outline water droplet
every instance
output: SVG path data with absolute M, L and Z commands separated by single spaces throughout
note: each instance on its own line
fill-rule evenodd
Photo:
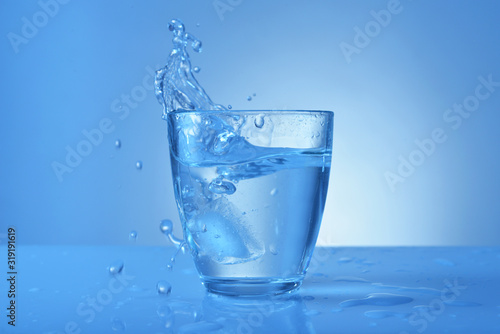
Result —
M 118 138 L 116 141 L 115 139 L 115 146 L 117 149 L 121 148 L 121 142 Z
M 119 319 L 118 318 L 114 318 L 112 321 L 112 330 L 115 331 L 121 332 L 126 330 L 126 326 L 124 322 L 123 322 Z
M 121 273 L 123 269 L 124 265 L 123 261 L 119 260 L 115 261 L 108 267 L 108 272 L 112 275 L 116 275 Z
M 137 232 L 134 230 L 132 230 L 129 234 L 129 240 L 136 241 L 137 237 Z
M 257 128 L 262 128 L 264 125 L 264 115 L 260 114 L 255 118 L 254 123 Z
M 171 220 L 167 219 L 163 220 L 162 220 L 160 224 L 160 228 L 161 232 L 165 234 L 166 235 L 171 234 L 173 229 L 173 223 Z
M 207 227 L 205 223 L 202 228 L 202 232 L 207 232 Z
M 228 181 L 223 181 L 222 177 L 218 177 L 211 182 L 208 187 L 210 191 L 216 194 L 225 194 L 229 195 L 233 194 L 236 190 L 236 186 L 232 183 Z
M 232 109 L 232 105 L 228 105 L 228 109 Z
M 309 296 L 305 296 L 304 295 L 303 300 L 310 301 L 315 299 L 315 297 L 313 296 L 307 295 Z
M 194 40 L 192 43 L 192 47 L 194 51 L 198 53 L 202 51 L 202 42 L 198 40 Z
M 252 97 L 251 96 L 247 96 L 247 101 L 251 101 L 252 99 Z
M 348 263 L 353 261 L 353 258 L 349 257 L 342 257 L 338 259 L 337 262 L 340 263 Z
M 170 295 L 172 287 L 170 283 L 166 281 L 162 280 L 157 283 L 156 288 L 159 295 L 164 296 L 166 297 Z
M 270 193 L 271 196 L 275 196 L 278 192 L 277 188 L 273 188 Z
M 193 68 L 193 70 L 195 73 L 199 73 L 201 69 L 200 67 L 196 66 Z
M 173 266 L 171 264 L 167 264 L 166 268 L 167 268 L 168 271 L 172 271 L 173 270 Z
M 143 166 L 142 161 L 138 160 L 136 163 L 136 168 L 139 170 L 141 170 Z
M 278 251 L 275 245 L 273 244 L 272 243 L 269 247 L 269 249 L 270 253 L 274 255 L 278 255 L 279 252 Z
M 256 93 L 253 93 L 254 98 L 256 95 Z
M 196 23 L 196 27 L 200 27 L 200 23 Z

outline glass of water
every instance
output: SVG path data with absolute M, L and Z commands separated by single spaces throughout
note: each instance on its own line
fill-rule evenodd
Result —
M 327 193 L 332 151 L 333 123 L 333 111 L 291 111 L 287 110 L 225 111 L 177 111 L 169 113 L 167 118 L 172 170 L 176 200 L 181 219 L 184 235 L 203 283 L 210 292 L 229 295 L 267 295 L 283 293 L 300 287 L 308 266 L 318 234 Z

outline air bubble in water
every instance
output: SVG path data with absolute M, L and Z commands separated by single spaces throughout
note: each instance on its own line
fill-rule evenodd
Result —
M 195 73 L 199 73 L 201 69 L 200 67 L 196 66 L 193 68 L 193 70 Z
M 220 155 L 225 153 L 228 147 L 231 142 L 236 136 L 236 134 L 230 131 L 225 131 L 219 134 L 218 134 L 214 141 L 213 148 L 214 153 Z
M 133 230 L 129 233 L 129 240 L 131 240 L 135 241 L 137 238 L 137 231 Z
M 257 116 L 256 117 L 254 121 L 254 125 L 258 128 L 262 128 L 264 125 L 264 115 L 260 114 Z
M 162 296 L 167 297 L 170 295 L 172 287 L 170 283 L 166 281 L 162 280 L 157 283 L 156 287 L 158 294 Z
M 138 160 L 136 163 L 136 168 L 139 170 L 141 170 L 143 166 L 142 161 Z
M 236 186 L 232 183 L 228 181 L 224 181 L 221 177 L 217 177 L 219 178 L 214 179 L 209 185 L 208 189 L 212 192 L 216 194 L 225 194 L 229 195 L 233 194 L 236 190 Z
M 115 146 L 117 149 L 121 148 L 121 142 L 118 138 L 116 141 L 115 139 Z
M 112 275 L 116 275 L 121 273 L 123 269 L 124 265 L 123 261 L 119 260 L 115 261 L 108 267 L 108 272 Z

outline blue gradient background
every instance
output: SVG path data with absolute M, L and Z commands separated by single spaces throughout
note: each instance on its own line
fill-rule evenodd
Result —
M 161 219 L 170 218 L 176 223 L 176 235 L 181 233 L 173 194 L 165 124 L 152 90 L 127 114 L 112 104 L 123 95 L 152 84 L 150 70 L 163 65 L 172 46 L 166 22 L 173 17 L 182 19 L 190 32 L 203 41 L 204 49 L 200 55 L 191 53 L 193 65 L 202 67 L 197 78 L 215 102 L 232 105 L 236 109 L 326 109 L 335 111 L 334 156 L 329 195 L 319 240 L 320 245 L 500 245 L 499 156 L 500 87 L 455 131 L 442 118 L 446 110 L 474 93 L 480 75 L 500 82 L 500 3 L 496 1 L 400 1 L 401 11 L 348 63 L 339 46 L 342 42 L 353 44 L 356 26 L 362 29 L 373 19 L 369 11 L 386 9 L 389 1 L 220 0 L 232 8 L 219 16 L 212 1 L 69 1 L 15 53 L 7 34 L 21 34 L 23 16 L 30 20 L 42 9 L 36 1 L 1 0 L 0 9 L 1 96 L 2 100 L 0 197 L 1 234 L 9 224 L 18 227 L 18 242 L 30 244 L 127 244 L 130 230 L 138 231 L 137 244 L 166 244 L 158 228 Z M 387 171 L 396 172 L 400 155 L 407 158 L 416 147 L 414 140 L 428 138 L 435 127 L 444 129 L 448 139 L 392 192 L 384 176 Z M 97 128 L 101 119 L 110 118 L 114 127 L 81 163 L 59 183 L 51 165 L 55 160 L 64 164 L 67 144 L 74 149 L 85 138 L 81 131 Z M 143 161 L 143 170 L 135 169 L 136 160 Z M 116 138 L 122 140 L 121 150 L 114 147 Z M 256 96 L 250 103 L 245 97 L 255 92 Z

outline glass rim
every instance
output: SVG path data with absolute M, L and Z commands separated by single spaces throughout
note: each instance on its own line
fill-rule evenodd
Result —
M 167 113 L 167 115 L 196 114 L 244 114 L 274 113 L 291 114 L 319 114 L 334 115 L 334 111 L 324 110 L 315 110 L 293 109 L 260 109 L 256 110 L 246 109 L 237 109 L 215 110 L 190 110 L 178 109 Z

